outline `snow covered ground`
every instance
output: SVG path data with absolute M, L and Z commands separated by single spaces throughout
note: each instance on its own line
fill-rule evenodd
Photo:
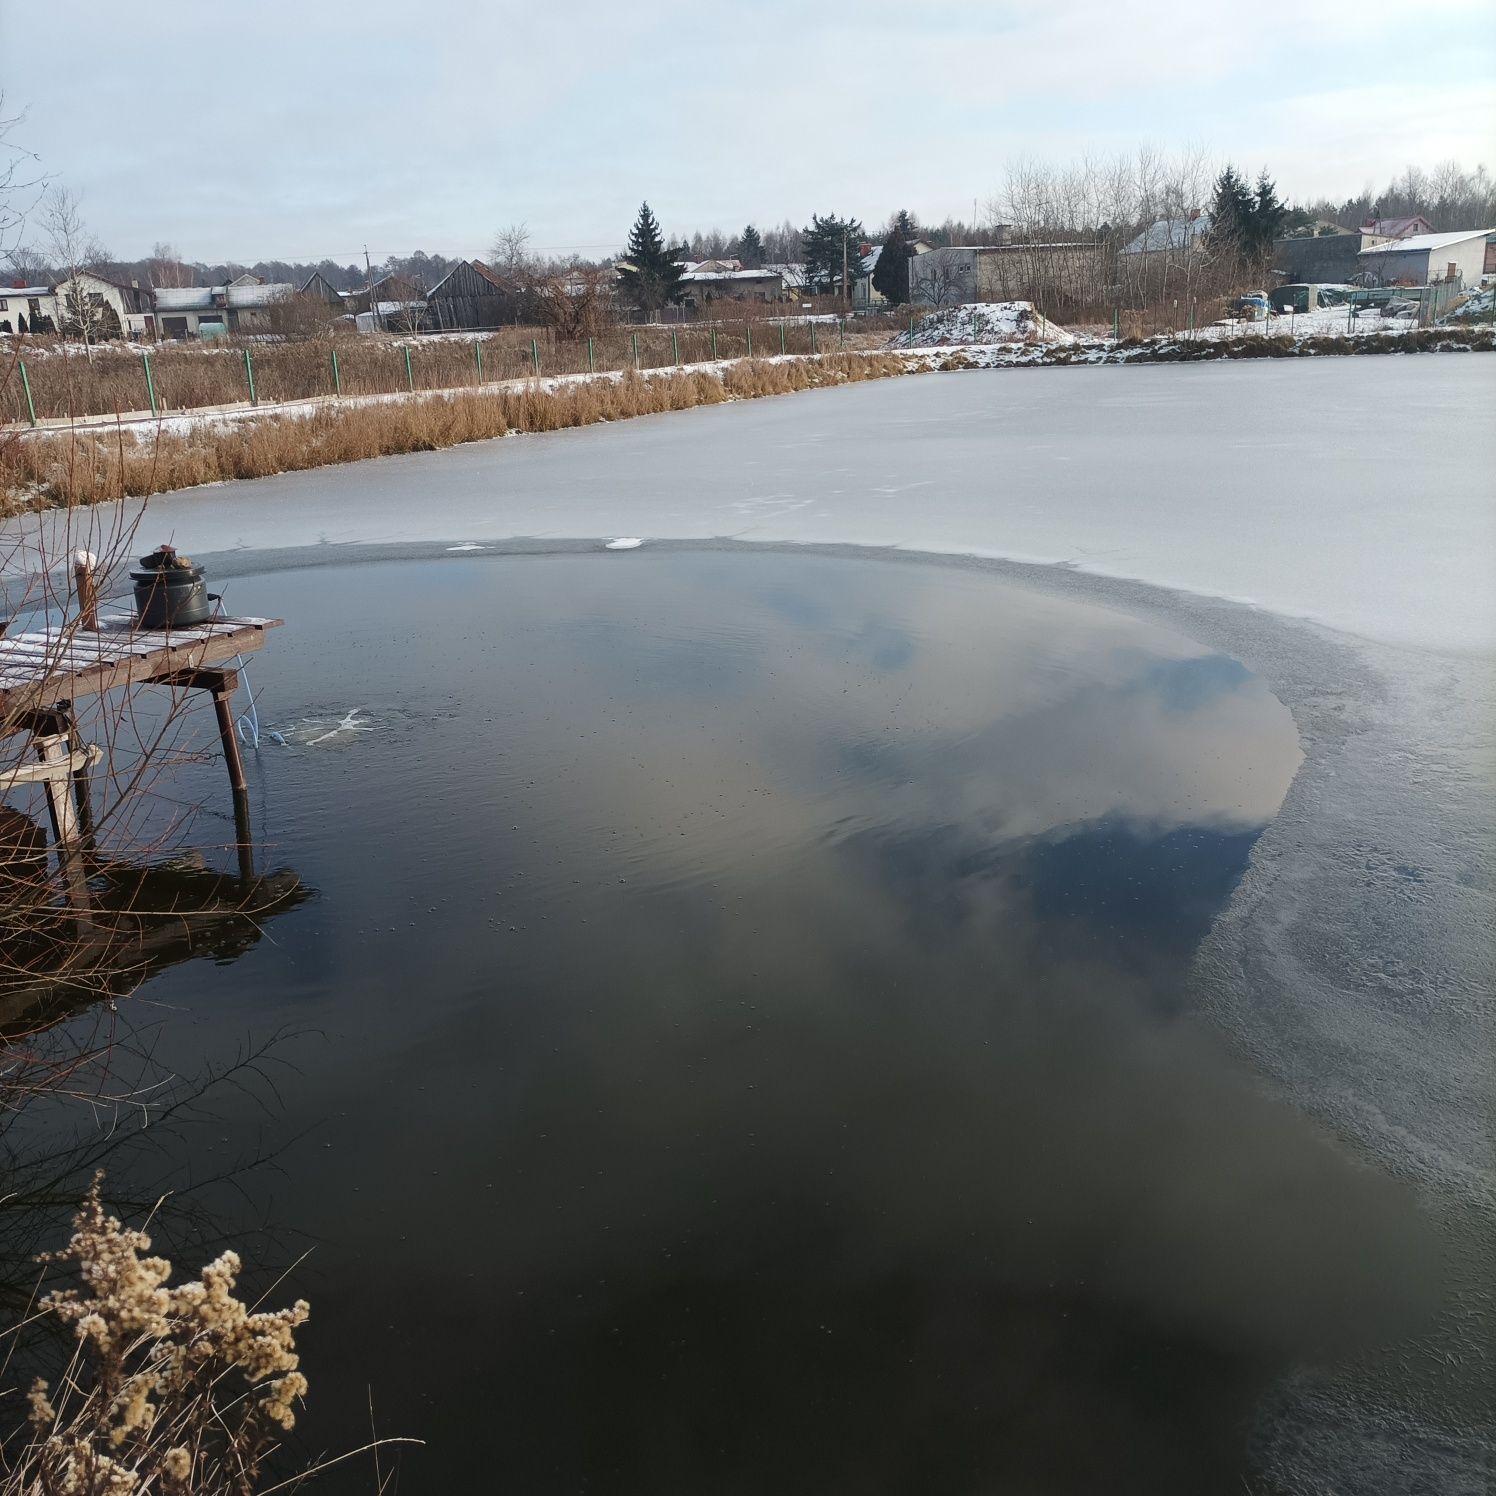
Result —
M 1007 302 L 970 304 L 938 310 L 922 318 L 912 330 L 900 333 L 890 341 L 890 348 L 924 348 L 1007 343 L 1072 344 L 1076 337 L 1052 323 L 1026 301 Z
M 1402 334 L 1419 326 L 1416 316 L 1386 317 L 1366 308 L 1353 317 L 1349 307 L 1319 307 L 1310 312 L 1276 315 L 1263 322 L 1219 321 L 1178 336 L 1192 336 L 1197 339 L 1264 337 L 1358 336 L 1370 334 Z

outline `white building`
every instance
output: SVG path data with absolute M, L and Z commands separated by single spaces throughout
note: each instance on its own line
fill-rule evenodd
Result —
M 136 283 L 126 284 L 90 271 L 83 271 L 76 276 L 59 282 L 52 290 L 58 307 L 53 317 L 60 331 L 70 318 L 76 320 L 82 301 L 87 300 L 90 323 L 102 324 L 102 336 L 138 339 L 155 337 L 155 313 L 150 289 Z
M 1402 284 L 1420 286 L 1436 282 L 1448 282 L 1465 286 L 1478 286 L 1485 268 L 1488 242 L 1496 231 L 1482 229 L 1441 233 L 1419 234 L 1371 246 L 1362 250 L 1358 257 L 1360 269 L 1375 275 L 1383 286 Z
M 0 334 L 23 334 L 55 331 L 58 321 L 58 308 L 55 294 L 51 286 L 18 284 L 8 287 L 0 287 Z

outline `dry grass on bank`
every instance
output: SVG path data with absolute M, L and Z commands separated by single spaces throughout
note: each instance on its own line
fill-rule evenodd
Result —
M 434 450 L 518 432 L 542 432 L 700 406 L 910 373 L 907 361 L 888 355 L 850 354 L 781 362 L 746 361 L 711 370 L 588 380 L 556 387 L 540 385 L 452 392 L 420 399 L 342 406 L 330 403 L 310 411 L 218 424 L 208 421 L 184 431 L 147 426 L 136 430 L 101 427 L 37 434 L 11 444 L 0 456 L 0 502 L 6 510 L 93 504 L 231 479 L 257 477 L 402 453 Z
M 249 355 L 257 400 L 270 403 L 342 394 L 351 396 L 462 389 L 535 376 L 547 377 L 631 369 L 662 370 L 720 359 L 856 351 L 879 346 L 908 323 L 908 314 L 857 318 L 846 324 L 768 320 L 766 313 L 791 308 L 743 306 L 721 322 L 609 327 L 590 338 L 560 338 L 553 328 L 509 327 L 476 337 L 405 335 L 354 336 L 278 342 L 262 340 L 142 345 L 108 344 L 90 350 L 52 338 L 14 341 L 9 350 L 27 365 L 32 407 L 41 422 L 151 410 L 146 355 L 159 409 L 166 414 L 249 402 Z M 19 379 L 0 380 L 0 421 L 26 424 L 30 414 Z

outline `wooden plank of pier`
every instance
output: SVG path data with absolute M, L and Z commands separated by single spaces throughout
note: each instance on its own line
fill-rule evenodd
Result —
M 76 623 L 0 637 L 0 721 L 20 712 L 41 710 L 133 684 L 173 684 L 171 678 L 220 665 L 239 656 L 256 653 L 264 646 L 266 631 L 283 625 L 282 619 L 224 617 L 200 626 L 160 631 L 139 630 L 131 617 L 117 615 L 100 618 L 98 631 L 82 630 Z

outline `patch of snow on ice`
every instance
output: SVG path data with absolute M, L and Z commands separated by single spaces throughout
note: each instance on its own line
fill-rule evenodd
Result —
M 460 553 L 482 551 L 488 550 L 488 546 L 476 543 L 469 542 L 446 547 L 448 553 Z
M 628 537 L 620 537 L 607 542 L 605 548 L 611 550 L 628 550 L 639 548 L 643 543 L 642 538 Z

